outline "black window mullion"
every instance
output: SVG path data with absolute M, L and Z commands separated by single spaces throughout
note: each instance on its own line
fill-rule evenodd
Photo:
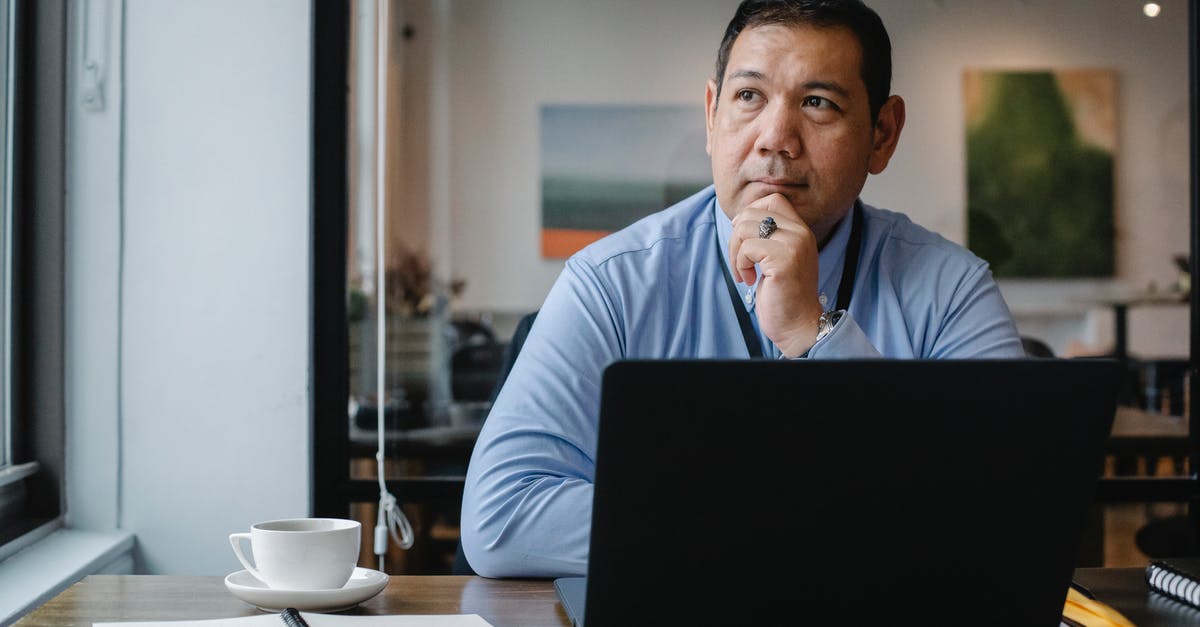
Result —
M 311 376 L 312 409 L 311 413 L 313 514 L 319 516 L 348 517 L 350 507 L 346 492 L 349 471 L 347 282 L 346 278 L 348 178 L 347 168 L 349 63 L 349 2 L 313 2 L 313 71 L 312 80 L 313 98 L 311 255 L 313 288 L 311 294 L 312 353 Z

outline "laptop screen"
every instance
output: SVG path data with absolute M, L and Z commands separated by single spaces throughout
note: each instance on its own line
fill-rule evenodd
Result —
M 673 622 L 796 623 L 835 610 L 848 621 L 899 620 L 966 622 L 977 619 L 1026 625 L 1058 625 L 1113 418 L 1121 366 L 1113 360 L 918 360 L 792 361 L 657 360 L 616 362 L 607 369 L 603 380 L 586 606 L 589 627 L 626 623 L 632 616 Z

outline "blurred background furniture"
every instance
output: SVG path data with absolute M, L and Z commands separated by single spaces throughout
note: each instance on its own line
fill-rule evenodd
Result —
M 1190 363 L 1183 359 L 1130 359 L 1130 365 L 1135 373 L 1137 394 L 1132 403 L 1175 429 L 1177 434 L 1170 442 L 1174 445 L 1148 451 L 1143 461 L 1146 475 L 1158 477 L 1186 477 L 1190 474 L 1188 454 L 1188 411 L 1190 406 L 1188 388 Z M 1187 503 L 1147 503 L 1145 510 L 1147 521 L 1135 534 L 1135 543 L 1138 549 L 1151 559 L 1200 554 L 1200 520 L 1196 520 L 1196 507 Z
M 1054 358 L 1055 355 L 1053 350 L 1047 343 L 1040 339 L 1026 335 L 1021 335 L 1021 341 L 1027 356 L 1031 358 Z

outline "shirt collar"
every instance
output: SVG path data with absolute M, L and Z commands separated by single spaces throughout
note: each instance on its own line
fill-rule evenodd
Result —
M 819 253 L 818 287 L 820 296 L 824 297 L 821 304 L 827 310 L 833 309 L 836 305 L 837 292 L 843 268 L 845 254 L 850 234 L 853 211 L 848 209 L 845 217 L 838 224 L 829 240 Z M 717 235 L 726 272 L 732 277 L 732 267 L 728 248 L 732 227 L 731 219 L 725 213 L 714 196 L 712 202 Z M 754 310 L 756 281 L 754 286 L 748 286 L 743 283 L 734 283 L 748 312 Z

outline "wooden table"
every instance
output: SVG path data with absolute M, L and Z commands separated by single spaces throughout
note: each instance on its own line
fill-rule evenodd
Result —
M 225 589 L 222 577 L 157 576 L 151 575 L 94 575 L 85 578 L 15 623 L 15 627 L 90 625 L 94 622 L 223 618 L 259 614 L 259 610 L 234 597 Z M 392 576 L 386 590 L 347 614 L 478 614 L 494 626 L 571 627 L 549 580 L 499 580 L 458 576 Z M 1140 626 L 1200 624 L 1200 612 L 1150 592 L 1144 581 L 1144 568 L 1078 568 L 1074 577 L 1100 599 Z
M 257 614 L 261 611 L 233 596 L 224 586 L 223 577 L 132 575 L 91 575 L 69 588 L 15 623 L 19 627 L 90 625 L 94 622 L 225 618 Z M 543 580 L 498 580 L 467 576 L 392 576 L 384 591 L 345 614 L 477 614 L 495 626 L 570 627 L 570 622 L 559 602 L 551 582 Z
M 1110 453 L 1149 455 L 1187 455 L 1189 451 L 1189 432 L 1187 417 L 1166 415 L 1126 406 L 1118 406 L 1110 435 L 1108 449 Z
M 1087 298 L 1077 300 L 1083 304 L 1108 306 L 1112 309 L 1114 317 L 1114 341 L 1113 356 L 1122 360 L 1128 358 L 1128 311 L 1131 307 L 1146 306 L 1188 305 L 1187 294 L 1173 291 L 1155 292 L 1144 291 L 1103 298 Z

